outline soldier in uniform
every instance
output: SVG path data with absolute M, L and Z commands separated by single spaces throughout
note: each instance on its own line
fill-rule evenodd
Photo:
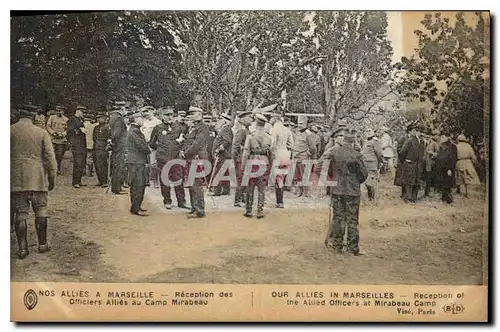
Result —
M 131 118 L 130 128 L 127 133 L 126 138 L 126 161 L 129 178 L 131 206 L 129 213 L 140 216 L 147 216 L 146 210 L 141 207 L 144 197 L 147 179 L 146 178 L 146 165 L 151 151 L 140 128 L 144 121 L 141 117 L 141 113 L 135 113 Z
M 36 108 L 37 112 L 35 116 L 35 118 L 33 122 L 35 125 L 43 129 L 46 129 L 46 116 L 43 111 L 39 106 L 33 106 Z
M 395 176 L 395 170 L 394 159 L 395 155 L 394 150 L 393 141 L 391 137 L 388 132 L 388 128 L 383 125 L 380 129 L 381 134 L 380 138 L 380 142 L 383 156 L 384 160 L 384 170 L 388 171 L 393 180 Z
M 86 167 L 88 171 L 88 176 L 91 177 L 93 176 L 94 165 L 93 154 L 93 133 L 94 129 L 97 124 L 94 120 L 93 116 L 89 113 L 84 114 L 84 126 L 86 133 L 86 142 L 87 154 Z
M 162 168 L 170 161 L 179 158 L 179 154 L 181 146 L 178 138 L 183 134 L 184 128 L 180 123 L 174 121 L 174 113 L 172 108 L 167 108 L 162 110 L 162 123 L 156 126 L 153 130 L 149 144 L 152 149 L 156 151 L 156 159 L 158 170 L 160 173 L 160 186 L 163 199 L 163 203 L 166 209 L 170 210 L 172 208 L 171 187 L 163 182 L 162 175 Z M 183 179 L 184 168 L 180 165 L 176 164 L 169 169 L 168 177 L 170 181 L 175 182 Z M 179 208 L 186 208 L 185 194 L 183 185 L 182 183 L 174 187 L 177 203 Z
M 279 113 L 273 113 L 271 117 L 270 123 L 273 127 L 271 133 L 274 142 L 272 154 L 278 164 L 280 169 L 285 169 L 290 167 L 291 163 L 291 151 L 294 145 L 293 138 L 291 131 L 283 125 L 283 116 Z M 286 175 L 278 175 L 276 178 L 275 188 L 276 204 L 276 208 L 284 208 L 284 203 L 283 196 L 286 178 Z
M 473 148 L 467 141 L 466 137 L 461 133 L 457 138 L 458 142 L 457 147 L 457 156 L 456 171 L 457 193 L 460 193 L 461 187 L 463 184 L 464 188 L 464 196 L 468 197 L 467 185 L 476 185 L 481 184 L 474 165 L 477 158 Z
M 213 146 L 212 153 L 216 161 L 217 161 L 214 167 L 214 175 L 215 177 L 220 170 L 225 161 L 231 159 L 231 145 L 233 141 L 232 121 L 231 116 L 227 114 L 223 114 L 221 117 L 222 124 L 220 129 L 215 139 Z M 230 195 L 230 181 L 221 181 L 215 186 L 213 194 L 215 196 L 226 195 Z
M 415 203 L 418 195 L 418 185 L 423 169 L 423 158 L 425 150 L 420 134 L 419 128 L 414 125 L 409 125 L 408 130 L 410 135 L 403 145 L 399 154 L 400 170 L 400 177 L 399 182 L 401 186 L 404 186 L 403 200 L 407 203 Z
M 67 137 L 71 145 L 71 150 L 73 157 L 73 171 L 72 184 L 74 188 L 80 188 L 82 185 L 82 179 L 85 169 L 87 157 L 86 136 L 86 131 L 84 125 L 83 112 L 86 108 L 83 106 L 77 106 L 75 113 L 68 121 L 67 128 Z
M 112 169 L 111 192 L 115 194 L 126 194 L 122 191 L 122 187 L 126 179 L 125 150 L 125 143 L 127 139 L 127 126 L 124 119 L 125 109 L 125 102 L 117 101 L 114 105 L 110 117 L 109 123 L 111 134 L 112 156 Z
M 368 172 L 368 177 L 365 182 L 366 187 L 368 192 L 368 198 L 370 201 L 375 199 L 375 185 L 379 178 L 379 165 L 383 162 L 382 151 L 381 147 L 379 142 L 374 140 L 375 134 L 373 130 L 369 128 L 365 132 L 366 141 L 364 142 L 364 146 L 361 151 L 362 156 L 364 164 Z
M 11 206 L 16 213 L 14 226 L 18 247 L 18 256 L 21 260 L 29 254 L 27 236 L 27 220 L 31 204 L 35 214 L 35 224 L 38 240 L 38 251 L 42 253 L 50 250 L 47 240 L 47 233 L 48 215 L 47 208 L 49 191 L 53 190 L 56 180 L 57 164 L 51 138 L 47 131 L 34 125 L 33 120 L 36 114 L 36 109 L 28 105 L 20 107 L 20 120 L 11 126 Z
M 325 243 L 328 247 L 332 247 L 334 251 L 341 253 L 343 248 L 343 240 L 346 228 L 347 226 L 347 251 L 355 256 L 362 255 L 359 250 L 359 233 L 358 229 L 360 196 L 360 185 L 368 178 L 368 173 L 363 162 L 361 154 L 354 149 L 355 135 L 353 131 L 348 129 L 343 134 L 343 139 L 339 145 L 325 152 L 321 158 L 317 169 L 318 175 L 324 161 L 330 160 L 330 165 L 333 165 L 333 177 L 337 184 L 332 187 L 331 206 L 333 210 L 331 222 Z
M 450 135 L 447 133 L 442 133 L 439 150 L 435 159 L 435 163 L 434 172 L 436 185 L 440 188 L 442 196 L 441 197 L 442 201 L 449 204 L 453 203 L 452 189 L 455 184 L 455 173 L 454 171 L 457 160 L 457 147 L 450 140 Z
M 62 169 L 61 167 L 64 154 L 67 148 L 67 131 L 66 133 L 67 128 L 68 118 L 64 114 L 64 107 L 59 105 L 56 108 L 56 114 L 50 116 L 47 122 L 46 129 L 52 137 L 52 141 L 54 148 L 57 164 L 58 174 L 61 174 Z
M 264 217 L 263 211 L 265 200 L 265 190 L 270 171 L 272 157 L 271 155 L 273 147 L 273 138 L 267 131 L 265 125 L 268 121 L 264 115 L 258 113 L 255 115 L 256 123 L 256 131 L 246 137 L 242 160 L 244 161 L 251 160 L 255 161 L 258 160 L 265 164 L 266 170 L 264 174 L 254 178 L 250 178 L 247 189 L 247 196 L 244 216 L 251 218 L 253 206 L 255 187 L 257 187 L 258 191 L 257 218 L 260 219 Z M 251 165 L 255 172 L 255 168 L 259 168 L 259 165 Z
M 313 124 L 310 127 L 310 135 L 312 139 L 315 144 L 315 154 L 311 156 L 311 159 L 316 159 L 320 156 L 321 156 L 320 152 L 321 146 L 321 138 L 319 134 L 318 135 L 319 130 L 317 126 Z
M 191 164 L 196 162 L 198 171 L 202 171 L 202 166 L 198 165 L 199 160 L 206 160 L 208 157 L 207 146 L 207 142 L 209 135 L 209 129 L 203 121 L 202 115 L 203 111 L 201 108 L 195 107 L 190 107 L 189 112 L 189 121 L 191 121 L 193 125 L 185 136 L 185 140 L 183 143 L 183 151 L 182 149 L 179 155 L 187 161 L 187 169 L 191 171 Z M 191 204 L 191 210 L 188 214 L 188 218 L 201 218 L 205 216 L 205 206 L 203 184 L 203 179 L 199 178 L 195 178 L 193 184 L 189 188 Z M 189 176 L 194 176 L 193 174 L 189 174 Z
M 244 167 L 242 156 L 244 145 L 247 137 L 250 133 L 249 128 L 253 121 L 252 112 L 248 111 L 243 111 L 238 116 L 238 122 L 240 127 L 235 134 L 233 139 L 232 150 L 232 159 L 234 160 L 235 166 L 237 185 L 235 193 L 234 202 L 234 207 L 240 207 L 244 204 L 245 200 L 245 189 L 241 183 L 243 177 Z
M 294 138 L 294 144 L 293 155 L 297 163 L 296 181 L 299 182 L 303 181 L 304 177 L 306 176 L 305 172 L 306 166 L 303 162 L 304 161 L 310 160 L 315 158 L 317 151 L 317 141 L 307 131 L 307 125 L 306 121 L 299 121 L 297 130 L 296 134 Z M 309 197 L 309 186 L 303 185 L 298 187 L 298 191 L 297 196 L 299 197 L 303 195 L 306 197 Z
M 98 185 L 103 187 L 107 187 L 108 177 L 108 141 L 111 136 L 111 134 L 109 126 L 106 122 L 106 112 L 98 112 L 98 123 L 95 127 L 93 133 L 93 160 L 95 167 L 96 173 L 98 180 Z

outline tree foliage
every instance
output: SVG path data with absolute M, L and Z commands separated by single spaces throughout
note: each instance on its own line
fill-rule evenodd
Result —
M 416 56 L 410 59 L 403 57 L 401 62 L 396 65 L 397 69 L 408 72 L 400 87 L 400 92 L 410 101 L 428 102 L 432 107 L 421 117 L 420 121 L 434 127 L 438 127 L 478 138 L 483 136 L 483 105 L 485 89 L 484 79 L 482 75 L 484 70 L 481 60 L 485 55 L 485 31 L 489 27 L 481 13 L 475 13 L 475 25 L 467 24 L 464 13 L 457 13 L 454 22 L 446 17 L 442 17 L 440 13 L 426 14 L 422 22 L 423 29 L 414 32 L 418 39 L 418 46 L 416 50 Z

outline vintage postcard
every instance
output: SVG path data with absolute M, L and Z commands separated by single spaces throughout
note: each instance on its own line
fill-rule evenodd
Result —
M 311 11 L 120 11 L 43 14 L 11 13 L 11 193 L 11 320 L 17 322 L 372 322 L 488 322 L 489 159 L 490 139 L 490 12 Z

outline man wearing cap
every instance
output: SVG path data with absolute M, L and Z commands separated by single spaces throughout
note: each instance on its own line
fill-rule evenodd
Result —
M 49 133 L 33 124 L 33 120 L 36 114 L 36 109 L 29 105 L 20 106 L 20 120 L 11 126 L 11 205 L 15 215 L 14 227 L 18 246 L 18 256 L 21 260 L 28 255 L 27 226 L 30 204 L 35 215 L 35 226 L 38 239 L 38 252 L 43 253 L 50 249 L 47 242 L 47 235 L 48 213 L 47 209 L 48 197 L 48 192 L 53 190 L 56 181 L 57 167 L 54 150 Z
M 215 156 L 216 164 L 215 163 L 213 174 L 214 174 L 213 179 L 217 175 L 225 161 L 231 159 L 231 146 L 233 139 L 232 122 L 232 117 L 228 114 L 221 114 L 221 126 L 213 144 L 212 154 Z M 230 185 L 231 185 L 229 181 L 221 181 L 215 186 L 213 194 L 216 196 L 225 195 L 230 195 Z
M 125 145 L 127 138 L 127 126 L 124 119 L 125 109 L 125 102 L 118 101 L 114 104 L 109 123 L 111 133 L 112 155 L 112 168 L 111 191 L 115 194 L 123 194 L 122 187 L 126 179 L 125 150 Z
M 402 147 L 398 157 L 400 165 L 400 174 L 399 183 L 404 188 L 402 193 L 403 199 L 405 203 L 414 203 L 417 201 L 418 193 L 418 186 L 420 177 L 423 170 L 423 159 L 425 148 L 420 137 L 420 130 L 414 125 L 409 125 L 407 129 L 409 133 L 409 138 L 407 139 Z
M 293 155 L 294 159 L 297 163 L 296 168 L 296 181 L 299 182 L 303 181 L 305 176 L 306 176 L 305 172 L 306 166 L 303 162 L 314 159 L 316 155 L 317 151 L 317 143 L 314 138 L 307 131 L 307 118 L 303 119 L 298 118 L 298 126 L 296 134 L 294 138 L 294 142 Z M 298 188 L 298 197 L 304 195 L 304 197 L 309 197 L 309 187 L 306 183 L 306 185 L 300 185 Z
M 109 126 L 106 122 L 106 112 L 99 112 L 97 116 L 98 118 L 98 122 L 93 131 L 93 160 L 99 185 L 103 187 L 107 187 L 108 177 L 108 154 L 109 156 L 108 147 L 108 142 L 111 136 L 111 132 Z
M 438 152 L 435 159 L 434 171 L 435 179 L 435 183 L 441 191 L 441 198 L 443 202 L 449 204 L 453 203 L 452 189 L 455 184 L 455 167 L 457 160 L 457 147 L 450 141 L 450 135 L 446 132 L 441 133 L 441 139 Z
M 316 171 L 319 175 L 324 162 L 329 161 L 333 169 L 333 179 L 336 183 L 331 188 L 331 206 L 333 210 L 331 224 L 327 233 L 325 244 L 328 247 L 332 247 L 335 252 L 342 253 L 343 247 L 343 240 L 346 228 L 347 226 L 347 251 L 355 256 L 361 255 L 359 248 L 359 232 L 358 228 L 359 218 L 360 190 L 360 185 L 368 178 L 368 173 L 362 159 L 362 155 L 354 149 L 355 138 L 355 134 L 351 129 L 343 130 L 340 127 L 336 134 L 338 138 L 343 134 L 343 138 L 338 140 L 338 145 L 326 151 L 320 159 Z
M 430 138 L 425 150 L 424 158 L 425 168 L 424 172 L 425 186 L 425 191 L 424 196 L 427 197 L 429 196 L 431 187 L 437 188 L 435 181 L 435 162 L 437 155 L 439 151 L 439 142 L 440 132 L 435 129 L 431 131 Z
M 324 153 L 321 155 L 320 160 L 325 160 L 329 158 L 328 156 L 331 154 L 331 150 L 335 148 L 340 147 L 343 142 L 344 128 L 342 127 L 337 127 L 332 130 L 330 134 L 329 142 L 325 147 Z M 327 175 L 328 175 L 328 181 L 333 180 L 333 165 L 330 163 Z M 320 174 L 321 167 L 323 166 L 319 163 L 315 169 L 316 174 Z M 331 186 L 326 186 L 326 195 L 331 195 Z
M 389 171 L 391 178 L 394 178 L 395 174 L 394 159 L 395 155 L 393 141 L 391 137 L 388 132 L 388 128 L 383 125 L 380 129 L 381 134 L 380 139 L 380 143 L 384 160 L 384 168 Z
M 164 207 L 169 210 L 172 208 L 171 187 L 164 183 L 162 170 L 169 161 L 179 158 L 179 154 L 181 146 L 179 138 L 183 132 L 184 128 L 180 123 L 174 121 L 174 113 L 172 108 L 166 108 L 161 110 L 162 114 L 162 123 L 157 125 L 153 130 L 149 144 L 152 149 L 156 151 L 156 160 L 160 178 L 160 186 Z M 180 165 L 176 164 L 170 168 L 168 175 L 169 180 L 173 182 L 183 179 L 184 168 Z M 179 208 L 186 208 L 185 192 L 182 183 L 174 187 L 177 203 Z
M 86 139 L 86 131 L 84 125 L 83 112 L 86 108 L 83 106 L 77 106 L 75 113 L 68 121 L 67 128 L 67 137 L 71 145 L 71 150 L 73 157 L 73 171 L 72 184 L 74 188 L 80 188 L 82 185 L 82 179 L 85 169 L 87 156 Z
M 147 179 L 146 178 L 146 166 L 151 151 L 140 128 L 144 121 L 141 117 L 141 113 L 137 112 L 131 118 L 130 128 L 126 137 L 126 161 L 129 178 L 131 206 L 129 213 L 140 216 L 147 216 L 146 211 L 141 207 L 144 197 Z
M 245 163 L 248 161 L 257 161 L 263 163 L 266 168 L 264 174 L 249 179 L 248 186 L 246 192 L 247 196 L 246 200 L 244 217 L 252 218 L 252 212 L 254 199 L 255 187 L 258 189 L 257 218 L 260 219 L 264 217 L 263 211 L 265 200 L 265 190 L 270 171 L 272 158 L 271 154 L 273 149 L 273 137 L 267 132 L 265 124 L 268 122 L 266 118 L 263 114 L 257 113 L 255 115 L 256 131 L 247 136 L 245 143 L 242 159 Z M 252 172 L 255 174 L 260 166 L 252 164 Z
M 243 111 L 238 116 L 238 122 L 240 127 L 235 134 L 233 139 L 232 148 L 232 159 L 234 160 L 236 173 L 236 178 L 237 182 L 234 200 L 234 207 L 241 207 L 245 202 L 245 188 L 243 187 L 241 182 L 243 177 L 244 167 L 242 158 L 243 150 L 247 136 L 250 134 L 249 128 L 253 121 L 252 112 L 248 111 Z
M 294 145 L 293 136 L 290 130 L 287 129 L 283 124 L 283 116 L 279 112 L 271 114 L 270 124 L 272 125 L 271 135 L 273 140 L 273 147 L 272 154 L 274 158 L 274 162 L 278 164 L 280 169 L 286 169 L 290 167 L 291 161 L 291 151 Z M 284 208 L 284 199 L 283 201 L 284 186 L 286 179 L 286 175 L 280 175 L 282 174 L 276 176 L 275 190 L 276 202 L 276 208 Z
M 207 147 L 207 142 L 209 135 L 209 128 L 203 121 L 202 115 L 203 111 L 201 108 L 195 107 L 190 107 L 189 111 L 188 120 L 192 123 L 192 127 L 186 135 L 183 144 L 183 149 L 179 155 L 187 161 L 188 178 L 194 176 L 194 174 L 190 174 L 191 170 L 191 164 L 196 162 L 198 172 L 203 171 L 203 166 L 199 164 L 199 160 L 207 160 L 208 156 Z M 203 186 L 203 179 L 199 178 L 195 178 L 193 184 L 189 188 L 191 207 L 188 217 L 191 218 L 201 218 L 205 216 L 205 206 Z
M 93 176 L 94 163 L 93 156 L 93 134 L 95 126 L 97 126 L 97 122 L 95 122 L 93 117 L 89 112 L 84 115 L 84 126 L 86 133 L 86 139 L 87 157 L 86 164 L 88 172 L 88 176 L 91 177 Z
M 382 154 L 382 150 L 379 142 L 374 140 L 375 132 L 369 127 L 365 132 L 366 142 L 364 142 L 364 146 L 361 151 L 362 158 L 365 166 L 368 172 L 368 177 L 365 182 L 366 187 L 368 192 L 368 198 L 370 201 L 375 199 L 375 185 L 379 178 L 379 166 L 383 159 Z
M 144 123 L 141 129 L 145 137 L 146 141 L 150 142 L 152 134 L 152 133 L 155 127 L 162 123 L 162 120 L 154 116 L 154 108 L 151 106 L 146 106 L 142 108 L 142 113 L 144 117 Z
M 48 118 L 46 129 L 51 136 L 57 162 L 57 170 L 58 174 L 61 174 L 62 169 L 61 167 L 64 154 L 67 148 L 67 131 L 66 133 L 67 128 L 68 118 L 64 114 L 64 107 L 59 105 L 56 108 L 56 113 Z

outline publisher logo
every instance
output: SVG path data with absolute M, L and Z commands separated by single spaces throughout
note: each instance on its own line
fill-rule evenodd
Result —
M 28 310 L 31 310 L 35 308 L 38 302 L 38 298 L 37 295 L 34 290 L 30 289 L 24 294 L 24 304 Z

